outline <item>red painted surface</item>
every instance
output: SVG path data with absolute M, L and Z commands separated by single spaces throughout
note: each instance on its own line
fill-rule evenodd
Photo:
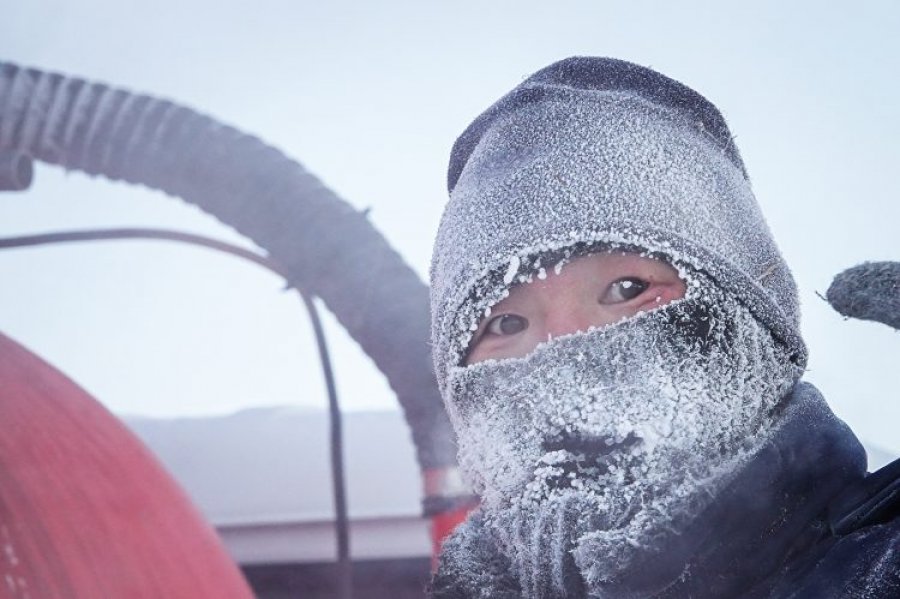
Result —
M 452 504 L 455 504 L 455 508 L 440 512 L 431 515 L 432 569 L 436 569 L 443 542 L 455 529 L 458 525 L 465 521 L 469 513 L 479 505 L 479 500 L 471 492 L 465 484 L 457 465 L 447 467 L 424 469 L 423 474 L 424 489 L 426 497 L 453 498 Z
M 431 521 L 432 553 L 432 569 L 436 569 L 437 563 L 443 542 L 455 529 L 460 524 L 465 521 L 468 515 L 477 506 L 477 502 L 457 509 L 432 516 Z
M 15 342 L 0 334 L 0 599 L 98 599 L 183 598 L 252 599 L 252 593 L 213 531 L 183 492 L 139 440 L 107 410 L 63 374 Z

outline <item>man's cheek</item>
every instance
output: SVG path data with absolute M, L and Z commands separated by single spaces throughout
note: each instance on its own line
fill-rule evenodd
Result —
M 537 443 L 532 440 L 534 433 L 533 428 L 522 422 L 517 423 L 510 412 L 495 408 L 483 412 L 471 411 L 456 419 L 455 425 L 458 433 L 460 462 L 476 492 L 483 494 L 512 494 L 525 484 L 529 471 L 529 461 L 533 460 Z

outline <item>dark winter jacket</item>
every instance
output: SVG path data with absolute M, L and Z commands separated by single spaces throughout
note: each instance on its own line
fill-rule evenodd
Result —
M 706 598 L 733 597 L 748 599 L 777 598 L 845 598 L 876 599 L 900 598 L 900 461 L 866 476 L 864 450 L 849 428 L 832 414 L 819 393 L 810 385 L 800 382 L 787 402 L 782 425 L 764 448 L 673 546 L 659 548 L 631 570 L 624 581 L 600 590 L 602 597 Z M 432 596 L 437 599 L 509 599 L 522 597 L 517 583 L 482 514 L 476 513 L 445 543 L 440 565 L 432 583 Z M 577 582 L 564 597 L 591 597 Z

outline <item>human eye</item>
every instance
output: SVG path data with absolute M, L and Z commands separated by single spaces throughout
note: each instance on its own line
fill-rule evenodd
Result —
M 603 295 L 600 299 L 600 304 L 614 304 L 626 302 L 639 296 L 650 286 L 649 282 L 636 277 L 623 277 L 610 284 Z
M 525 330 L 528 326 L 528 322 L 526 318 L 515 314 L 503 314 L 494 317 L 489 321 L 485 327 L 484 332 L 486 334 L 501 336 L 508 336 L 517 334 Z

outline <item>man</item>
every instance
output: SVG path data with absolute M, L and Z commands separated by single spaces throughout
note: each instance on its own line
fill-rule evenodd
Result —
M 540 70 L 479 116 L 454 144 L 449 171 L 450 199 L 438 232 L 432 266 L 433 349 L 439 386 L 458 436 L 461 467 L 482 499 L 481 507 L 446 541 L 431 592 L 439 598 L 684 597 L 900 597 L 900 525 L 897 521 L 897 468 L 865 478 L 865 453 L 851 431 L 833 415 L 814 387 L 800 381 L 808 353 L 800 336 L 797 291 L 755 202 L 742 161 L 719 110 L 696 92 L 651 70 L 612 59 L 572 58 Z

